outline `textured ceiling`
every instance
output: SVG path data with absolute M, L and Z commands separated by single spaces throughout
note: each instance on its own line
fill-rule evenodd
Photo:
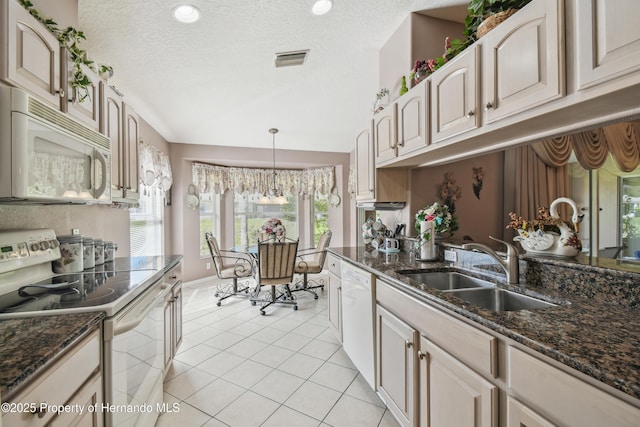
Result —
M 378 88 L 378 51 L 410 12 L 464 5 L 465 0 L 335 0 L 333 9 L 326 15 L 318 17 L 311 14 L 312 0 L 191 0 L 202 12 L 201 20 L 193 24 L 182 24 L 173 19 L 171 12 L 179 0 L 78 0 L 79 26 L 88 38 L 82 45 L 94 61 L 114 66 L 114 77 L 109 81 L 125 94 L 125 100 L 169 142 L 230 146 L 271 148 L 271 136 L 267 129 L 274 127 L 281 129 L 276 138 L 276 148 L 323 151 L 348 152 L 353 149 L 355 136 L 371 116 L 370 108 Z M 298 67 L 274 68 L 274 53 L 310 48 L 306 64 Z

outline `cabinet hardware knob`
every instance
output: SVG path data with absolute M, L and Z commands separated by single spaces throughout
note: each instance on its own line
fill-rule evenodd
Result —
M 405 340 L 405 343 L 407 348 L 411 348 L 413 344 L 413 342 L 409 340 Z
M 37 407 L 31 409 L 31 414 L 35 415 L 39 418 L 43 418 L 46 414 L 47 410 L 46 409 L 48 406 L 46 401 L 40 403 Z
M 470 110 L 467 114 L 468 118 L 469 117 L 475 116 L 473 115 L 475 114 L 473 110 Z
M 422 360 L 425 358 L 425 354 L 421 351 L 418 351 L 418 357 L 421 361 Z
M 64 98 L 65 96 L 65 91 L 62 89 L 60 89 L 55 92 L 58 93 L 60 98 Z
M 486 110 L 493 108 L 493 104 L 490 100 L 489 102 L 487 102 L 486 106 Z
M 341 287 L 337 287 L 338 291 L 339 290 L 343 289 Z

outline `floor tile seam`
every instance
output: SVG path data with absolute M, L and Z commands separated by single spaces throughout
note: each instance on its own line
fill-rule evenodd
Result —
M 166 383 L 180 376 L 193 369 L 197 369 L 202 372 L 213 377 L 208 383 L 202 386 L 195 391 L 181 400 L 186 400 L 198 392 L 218 379 L 222 377 L 205 371 L 192 366 L 191 368 L 172 378 L 164 381 L 163 387 L 163 391 L 169 394 L 178 399 L 182 399 L 181 398 L 170 392 L 166 390 L 164 386 Z M 191 385 L 193 384 L 190 380 L 189 383 Z
M 313 375 L 325 365 L 323 364 L 311 375 L 307 381 L 330 389 L 342 394 L 346 393 L 346 391 L 353 383 L 356 380 L 357 376 L 357 372 L 354 377 L 349 383 L 343 391 L 339 390 L 325 384 L 320 383 L 312 379 Z M 327 361 L 324 363 L 330 363 L 337 366 L 341 366 Z M 353 396 L 348 395 L 352 398 Z
M 277 404 L 278 405 L 271 414 L 270 413 L 268 418 L 267 419 L 273 415 L 278 409 L 282 404 L 258 393 L 249 389 L 245 388 L 245 391 L 238 396 L 237 398 L 230 402 L 213 416 L 217 420 L 221 422 L 217 417 L 220 413 L 229 407 L 236 401 L 246 394 L 251 391 L 251 392 L 267 399 Z M 267 421 L 266 420 L 266 419 L 261 423 L 261 424 Z M 227 424 L 223 422 L 226 425 L 229 425 Z M 251 426 L 247 426 L 245 427 L 249 427 Z
M 299 390 L 307 381 L 293 374 L 288 374 L 304 381 L 291 393 L 287 397 L 284 402 L 280 403 L 281 402 L 278 402 L 281 406 Z M 274 400 L 269 397 L 270 396 L 265 396 L 257 391 L 252 390 L 252 388 L 256 386 L 254 385 L 250 390 L 257 394 L 258 394 L 271 400 Z M 285 371 L 280 371 L 283 372 Z M 301 411 L 296 411 L 299 412 Z
M 280 406 L 283 406 L 294 411 L 299 413 L 314 420 L 318 421 L 319 425 L 322 424 L 323 421 L 313 416 L 302 412 L 298 410 L 293 407 L 288 405 L 285 403 L 284 403 Z
M 329 415 L 333 410 L 341 399 L 345 396 L 351 397 L 361 401 L 368 404 L 372 405 L 374 405 L 369 402 L 364 401 L 353 396 L 346 394 L 346 390 L 355 382 L 357 378 L 357 374 L 341 394 L 329 411 L 327 413 L 321 422 L 329 426 L 333 426 L 326 421 L 326 420 Z M 378 426 L 382 420 L 382 416 L 381 418 L 378 422 Z M 384 411 L 382 415 L 383 417 L 384 415 Z M 384 409 L 386 410 L 386 405 Z

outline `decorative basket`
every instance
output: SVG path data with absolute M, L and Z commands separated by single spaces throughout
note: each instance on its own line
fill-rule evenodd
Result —
M 507 10 L 494 14 L 485 19 L 478 27 L 476 33 L 478 39 L 479 39 L 501 23 L 502 22 L 514 14 L 519 10 L 517 9 L 507 9 Z

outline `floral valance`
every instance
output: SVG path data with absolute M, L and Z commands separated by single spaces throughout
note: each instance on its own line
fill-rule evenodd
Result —
M 140 183 L 145 186 L 158 188 L 164 191 L 168 191 L 171 187 L 172 183 L 172 173 L 168 155 L 167 155 L 150 144 L 140 139 L 138 147 L 140 170 Z
M 619 123 L 562 137 L 546 140 L 532 144 L 532 147 L 540 159 L 548 166 L 556 167 L 566 165 L 573 151 L 578 161 L 583 168 L 589 170 L 598 168 L 604 164 L 608 155 L 611 154 L 619 169 L 625 172 L 629 172 L 635 169 L 640 163 L 640 121 Z
M 227 191 L 234 191 L 238 193 L 257 193 L 264 194 L 273 189 L 274 175 L 274 169 L 245 168 L 220 166 L 196 162 L 192 164 L 193 181 L 198 187 L 201 192 L 207 192 L 212 190 L 220 195 Z M 313 194 L 329 195 L 335 187 L 335 167 L 327 167 L 297 170 L 290 170 L 284 169 L 276 170 L 275 179 L 276 187 L 283 192 L 301 196 L 307 196 Z

